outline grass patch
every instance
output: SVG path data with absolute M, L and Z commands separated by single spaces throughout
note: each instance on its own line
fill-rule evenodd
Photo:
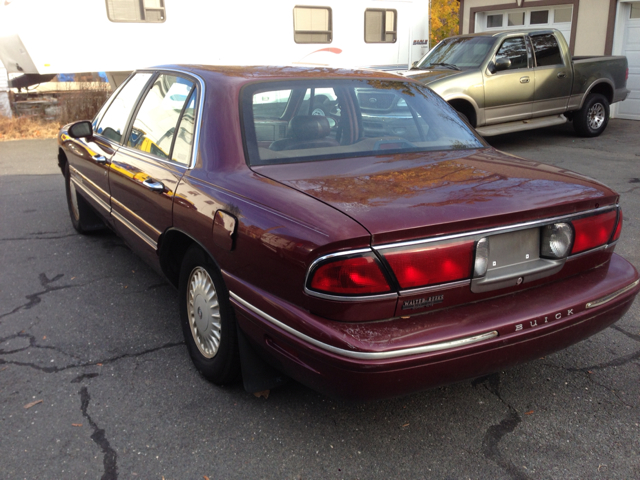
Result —
M 43 116 L 31 115 L 15 116 L 11 118 L 0 116 L 0 141 L 26 139 L 55 138 L 61 126 L 75 121 L 92 119 L 109 97 L 111 93 L 109 84 L 80 84 L 78 89 L 62 88 L 54 93 L 50 92 L 40 97 L 29 96 L 30 100 L 43 98 L 50 99 L 53 95 L 53 105 L 57 105 L 58 114 L 56 120 L 47 120 Z
M 55 138 L 62 124 L 58 121 L 47 121 L 37 117 L 27 116 L 11 118 L 0 116 L 0 141 L 27 139 L 48 138 Z

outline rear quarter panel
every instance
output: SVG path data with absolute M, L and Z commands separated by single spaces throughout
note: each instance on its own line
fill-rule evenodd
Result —
M 604 84 L 611 89 L 613 98 L 609 98 L 613 101 L 617 100 L 616 92 L 624 91 L 626 87 L 626 73 L 628 65 L 627 58 L 623 56 L 604 56 L 600 57 L 575 57 L 573 60 L 573 69 L 574 75 L 572 89 L 572 93 L 569 104 L 569 109 L 580 109 L 587 95 L 599 84 Z

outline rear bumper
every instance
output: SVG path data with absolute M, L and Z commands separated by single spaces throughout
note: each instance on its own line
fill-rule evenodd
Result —
M 403 319 L 396 319 L 380 322 L 350 323 L 330 321 L 316 317 L 263 292 L 258 292 L 233 277 L 227 278 L 238 323 L 252 344 L 277 367 L 296 380 L 327 395 L 343 398 L 366 400 L 402 395 L 443 384 L 483 375 L 554 352 L 593 335 L 621 318 L 630 307 L 640 288 L 638 272 L 625 260 L 614 254 L 608 265 L 562 281 L 498 298 Z
M 626 99 L 630 92 L 630 90 L 625 87 L 626 88 L 619 88 L 615 90 L 614 95 L 612 102 L 613 103 L 623 101 Z

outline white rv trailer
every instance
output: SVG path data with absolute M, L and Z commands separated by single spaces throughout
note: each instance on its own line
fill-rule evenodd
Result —
M 408 65 L 422 57 L 428 48 L 429 0 L 240 0 L 232 1 L 210 0 L 5 0 L 0 9 L 0 57 L 8 72 L 45 75 L 96 71 L 125 72 L 146 66 L 176 63 L 246 65 L 278 65 L 307 64 L 342 67 Z

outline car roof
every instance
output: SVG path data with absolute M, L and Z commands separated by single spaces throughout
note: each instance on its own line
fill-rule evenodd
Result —
M 466 34 L 453 36 L 447 38 L 474 37 L 493 37 L 500 38 L 505 37 L 510 35 L 525 34 L 532 35 L 553 33 L 558 32 L 558 30 L 549 28 L 542 29 L 538 28 L 531 28 L 527 29 L 507 30 L 493 31 L 489 31 L 479 32 L 471 34 Z
M 397 81 L 411 81 L 406 78 L 394 73 L 388 73 L 381 70 L 368 69 L 364 68 L 360 69 L 336 68 L 323 66 L 283 65 L 244 66 L 200 65 L 176 64 L 178 65 L 165 65 L 143 69 L 138 71 L 153 70 L 175 70 L 197 74 L 206 77 L 214 77 L 232 79 L 236 79 L 242 83 L 257 81 L 282 80 L 287 80 L 307 78 L 318 78 L 327 79 L 331 78 L 374 79 L 385 79 Z

